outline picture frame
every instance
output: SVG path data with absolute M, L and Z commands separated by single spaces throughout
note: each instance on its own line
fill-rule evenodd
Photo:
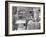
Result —
M 5 36 L 13 36 L 24 35 L 28 35 L 41 34 L 45 34 L 45 3 L 35 2 L 31 2 L 17 1 L 5 1 Z M 17 16 L 17 17 L 16 18 L 16 16 Z

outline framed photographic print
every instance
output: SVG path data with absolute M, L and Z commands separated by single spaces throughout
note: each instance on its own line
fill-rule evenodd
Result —
M 44 34 L 45 32 L 45 3 L 35 2 L 29 2 L 15 1 L 5 1 L 5 34 L 6 36 L 10 36 L 23 35 L 29 35 L 40 34 Z

